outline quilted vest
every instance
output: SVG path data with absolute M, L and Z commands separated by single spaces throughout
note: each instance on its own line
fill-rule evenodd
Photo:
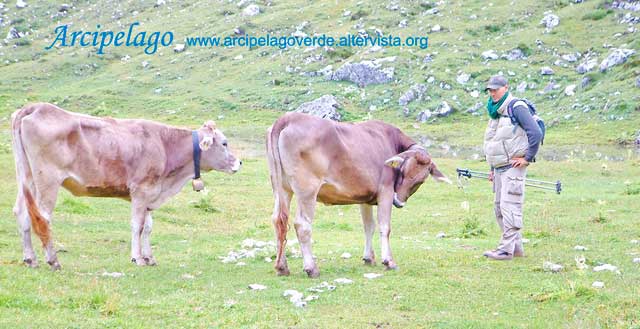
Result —
M 528 139 L 524 129 L 518 125 L 513 125 L 507 114 L 507 107 L 510 101 L 515 98 L 510 94 L 498 110 L 501 117 L 497 119 L 490 119 L 485 133 L 483 149 L 487 163 L 494 168 L 499 168 L 510 164 L 510 160 L 516 157 L 524 157 L 528 148 Z M 519 105 L 519 102 L 514 104 L 514 108 Z

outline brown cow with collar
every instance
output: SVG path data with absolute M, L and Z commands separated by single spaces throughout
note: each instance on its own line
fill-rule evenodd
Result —
M 194 162 L 198 157 L 202 171 L 217 170 L 233 174 L 240 169 L 241 163 L 228 149 L 226 137 L 210 120 L 195 132 L 146 120 L 122 120 L 107 118 L 98 118 L 66 111 L 46 102 L 28 105 L 12 114 L 12 136 L 18 186 L 18 194 L 14 209 L 23 243 L 24 263 L 34 268 L 37 264 L 31 241 L 31 228 L 40 237 L 45 251 L 47 263 L 54 269 L 60 268 L 50 233 L 51 217 L 61 185 L 77 196 L 108 197 L 120 198 L 131 201 L 132 261 L 138 265 L 156 265 L 150 243 L 152 224 L 151 213 L 170 197 L 178 193 L 189 179 L 194 178 Z
M 377 213 L 381 239 L 382 262 L 389 270 L 397 267 L 392 257 L 389 241 L 392 204 L 401 208 L 408 198 L 414 193 L 430 174 L 437 180 L 451 183 L 437 168 L 426 150 L 397 128 L 380 121 L 369 121 L 355 124 L 335 122 L 299 113 L 290 113 L 281 117 L 269 128 L 267 136 L 267 151 L 275 204 L 272 218 L 277 240 L 277 256 L 275 267 L 278 275 L 288 275 L 289 271 L 284 250 L 285 246 L 290 204 L 293 193 L 297 198 L 297 211 L 294 224 L 303 256 L 304 270 L 310 277 L 317 277 L 319 273 L 311 251 L 311 226 L 317 201 L 330 205 L 360 204 L 365 236 L 364 259 L 365 264 L 375 264 L 374 252 L 371 245 L 372 236 L 375 229 L 372 205 L 378 205 Z

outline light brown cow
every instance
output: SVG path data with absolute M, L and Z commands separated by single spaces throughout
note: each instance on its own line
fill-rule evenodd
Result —
M 381 240 L 382 263 L 389 269 L 396 269 L 389 245 L 391 206 L 402 207 L 408 198 L 414 193 L 430 174 L 437 180 L 451 183 L 436 167 L 426 150 L 394 126 L 378 121 L 371 121 L 355 124 L 339 123 L 299 113 L 289 113 L 278 119 L 269 129 L 267 136 L 267 151 L 275 204 L 272 218 L 277 240 L 277 256 L 275 267 L 278 275 L 288 275 L 289 271 L 284 251 L 286 240 L 290 202 L 294 193 L 297 199 L 297 211 L 294 224 L 303 256 L 304 270 L 311 278 L 320 275 L 311 251 L 311 233 L 316 201 L 329 205 L 360 204 L 365 236 L 364 259 L 365 264 L 375 265 L 375 258 L 371 243 L 375 226 L 372 206 L 376 204 Z
M 156 265 L 150 242 L 152 223 L 151 213 L 170 197 L 178 193 L 187 181 L 195 176 L 194 153 L 200 153 L 199 160 L 202 171 L 216 170 L 234 174 L 242 164 L 228 149 L 226 138 L 212 121 L 206 122 L 194 135 L 191 130 L 177 128 L 146 120 L 122 120 L 107 118 L 99 118 L 69 112 L 47 103 L 30 104 L 12 114 L 13 147 L 18 185 L 18 194 L 14 209 L 23 243 L 24 262 L 31 267 L 37 266 L 36 258 L 31 241 L 31 228 L 40 238 L 44 246 L 47 263 L 54 269 L 60 268 L 51 237 L 51 218 L 60 185 L 76 196 L 113 197 L 131 201 L 131 259 L 138 265 Z

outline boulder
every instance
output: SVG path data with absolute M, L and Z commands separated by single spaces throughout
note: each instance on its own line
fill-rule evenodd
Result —
M 337 111 L 340 107 L 340 105 L 334 96 L 330 95 L 324 95 L 319 98 L 312 101 L 301 104 L 294 112 L 306 113 L 326 119 L 337 121 L 341 121 L 341 114 Z
M 629 49 L 613 49 L 613 51 L 601 62 L 600 67 L 600 71 L 603 72 L 612 67 L 623 63 L 627 61 L 627 59 L 635 54 L 635 50 Z
M 359 63 L 347 63 L 338 69 L 329 76 L 329 80 L 340 81 L 349 81 L 357 84 L 358 86 L 363 87 L 372 84 L 381 84 L 391 82 L 393 79 L 394 71 L 394 67 L 382 68 L 379 61 L 363 61 Z

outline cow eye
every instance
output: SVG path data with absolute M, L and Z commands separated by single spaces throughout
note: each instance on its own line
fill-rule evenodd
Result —
M 227 141 L 223 141 L 222 144 L 225 148 L 226 147 L 228 146 Z

